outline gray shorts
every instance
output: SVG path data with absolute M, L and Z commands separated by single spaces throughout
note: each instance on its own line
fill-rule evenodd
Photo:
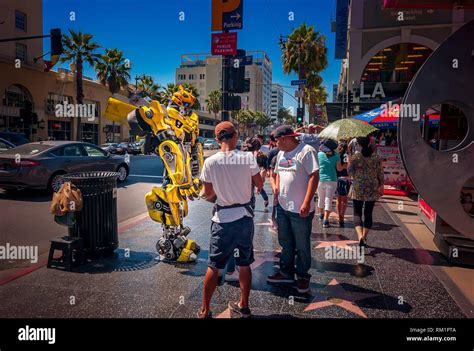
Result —
M 211 227 L 211 233 L 208 265 L 213 268 L 224 269 L 230 257 L 234 255 L 237 266 L 248 266 L 254 262 L 253 243 L 254 227 L 253 218 L 246 216 L 236 221 L 227 223 L 218 223 L 212 222 Z

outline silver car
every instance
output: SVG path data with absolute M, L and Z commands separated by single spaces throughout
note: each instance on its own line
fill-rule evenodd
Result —
M 115 171 L 119 173 L 118 182 L 124 182 L 128 176 L 130 169 L 126 159 L 122 156 L 112 155 L 93 144 L 69 141 L 44 141 L 25 144 L 1 153 L 0 158 L 0 188 L 7 189 L 21 189 L 25 188 L 46 189 L 58 191 L 63 182 L 62 176 L 68 173 L 87 171 Z

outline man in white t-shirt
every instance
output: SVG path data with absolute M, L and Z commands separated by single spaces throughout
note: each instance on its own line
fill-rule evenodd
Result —
M 270 283 L 294 283 L 295 272 L 297 277 L 297 290 L 301 293 L 308 293 L 310 277 L 308 273 L 311 266 L 311 243 L 310 239 L 315 208 L 313 198 L 318 185 L 319 177 L 319 169 L 316 150 L 312 147 L 301 142 L 297 139 L 298 134 L 289 126 L 279 126 L 274 133 L 280 151 L 277 156 L 275 167 L 276 179 L 276 187 L 275 196 L 278 196 L 278 201 L 276 218 L 278 227 L 278 239 L 282 249 L 280 260 L 280 270 L 266 279 Z
M 238 134 L 232 122 L 225 121 L 218 124 L 215 129 L 216 139 L 221 147 L 220 151 L 205 160 L 201 176 L 203 186 L 202 197 L 211 202 L 215 202 L 215 212 L 212 219 L 208 267 L 204 281 L 202 306 L 197 316 L 201 318 L 211 317 L 210 302 L 218 281 L 219 271 L 225 268 L 229 259 L 233 256 L 239 269 L 239 278 L 241 290 L 241 297 L 239 302 L 229 302 L 228 308 L 245 318 L 251 315 L 248 302 L 251 285 L 251 275 L 250 264 L 254 261 L 253 250 L 253 235 L 254 231 L 253 216 L 253 210 L 251 206 L 251 199 L 254 186 L 258 191 L 262 188 L 263 183 L 255 157 L 250 153 L 237 150 Z

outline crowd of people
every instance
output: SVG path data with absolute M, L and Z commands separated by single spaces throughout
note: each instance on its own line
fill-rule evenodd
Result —
M 364 137 L 337 141 L 330 139 L 322 140 L 318 135 L 324 128 L 316 125 L 294 129 L 289 125 L 278 126 L 270 136 L 267 147 L 263 135 L 245 139 L 240 151 L 236 148 L 239 138 L 238 131 L 231 122 L 225 121 L 218 124 L 215 129 L 216 140 L 220 145 L 220 151 L 205 160 L 201 178 L 203 185 L 201 197 L 215 204 L 212 220 L 208 267 L 204 280 L 202 307 L 198 312 L 198 318 L 212 318 L 210 306 L 212 296 L 217 286 L 225 281 L 240 281 L 241 300 L 229 303 L 229 309 L 244 318 L 251 316 L 249 303 L 252 275 L 250 265 L 254 262 L 253 245 L 254 225 L 253 220 L 256 196 L 262 196 L 265 210 L 269 207 L 269 198 L 263 186 L 268 177 L 273 195 L 272 227 L 276 231 L 281 248 L 279 270 L 266 278 L 269 284 L 296 283 L 298 293 L 308 293 L 310 289 L 311 239 L 313 220 L 316 210 L 324 228 L 331 227 L 330 216 L 333 210 L 333 201 L 335 196 L 339 227 L 343 227 L 349 198 L 353 201 L 355 229 L 360 246 L 366 246 L 368 234 L 373 222 L 372 215 L 375 203 L 383 193 L 383 171 L 381 161 L 370 138 Z

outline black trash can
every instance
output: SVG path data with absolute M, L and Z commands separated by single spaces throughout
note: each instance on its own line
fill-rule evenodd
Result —
M 69 229 L 69 235 L 73 237 L 79 237 L 83 239 L 85 255 L 94 257 L 111 255 L 118 247 L 117 199 L 117 179 L 120 173 L 112 172 L 82 172 L 64 175 L 64 180 L 70 182 L 81 190 L 83 201 L 83 207 L 81 211 L 76 212 L 76 224 Z

